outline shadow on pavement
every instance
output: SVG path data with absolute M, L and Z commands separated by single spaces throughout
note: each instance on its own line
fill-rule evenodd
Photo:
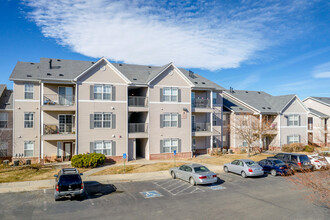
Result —
M 103 184 L 96 181 L 85 181 L 84 184 L 85 188 L 87 193 L 88 199 L 93 199 L 98 198 L 103 196 L 108 195 L 115 192 L 119 193 L 121 192 L 116 190 L 118 189 L 112 184 Z

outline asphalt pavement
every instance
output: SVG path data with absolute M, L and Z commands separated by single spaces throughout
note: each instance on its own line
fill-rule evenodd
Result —
M 6 193 L 1 194 L 0 207 L 0 219 L 126 219 L 253 219 L 329 219 L 330 214 L 328 209 L 305 200 L 308 192 L 299 190 L 285 177 L 266 176 L 257 178 L 243 178 L 234 174 L 221 174 L 217 184 L 202 186 L 192 186 L 188 183 L 180 180 L 166 179 L 140 182 L 102 183 L 95 181 L 86 181 L 85 186 L 88 194 L 82 200 L 71 200 L 66 198 L 55 203 L 52 189 L 45 189 L 28 192 Z

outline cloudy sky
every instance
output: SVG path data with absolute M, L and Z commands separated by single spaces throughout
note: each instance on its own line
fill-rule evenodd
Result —
M 176 65 L 196 72 L 227 88 L 265 91 L 274 95 L 297 93 L 302 99 L 308 96 L 330 96 L 330 1 L 294 1 L 270 1 L 244 0 L 240 1 L 200 0 L 191 1 L 131 0 L 124 1 L 100 0 L 35 0 L 13 1 L 1 0 L 0 48 L 2 57 L 0 61 L 1 83 L 11 84 L 8 78 L 17 61 L 38 62 L 40 57 L 87 60 L 96 60 L 103 56 L 114 62 L 151 65 L 163 65 L 172 61 Z

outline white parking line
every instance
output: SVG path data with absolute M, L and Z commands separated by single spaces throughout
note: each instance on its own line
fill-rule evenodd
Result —
M 180 191 L 175 194 L 176 195 L 194 186 L 190 185 L 189 187 L 185 188 L 184 189 Z
M 174 180 L 171 179 L 165 182 L 166 183 L 159 184 L 157 185 L 161 186 L 165 185 L 170 182 Z
M 121 184 L 118 183 L 117 185 L 120 185 L 125 191 L 126 192 L 132 197 L 136 200 L 138 199 L 131 193 Z
M 181 187 L 182 186 L 186 185 L 186 183 L 184 183 L 180 185 L 170 190 L 170 191 L 174 191 L 176 189 Z M 188 186 L 188 188 L 189 188 L 189 187 Z

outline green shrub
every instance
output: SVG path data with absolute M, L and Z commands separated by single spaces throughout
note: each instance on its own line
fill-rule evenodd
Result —
M 314 151 L 314 147 L 309 145 L 306 145 L 304 151 L 306 152 L 310 152 L 310 153 Z
M 285 152 L 301 152 L 305 150 L 305 146 L 303 144 L 299 143 L 294 143 L 290 144 L 287 144 L 282 146 L 282 151 Z
M 104 164 L 106 159 L 105 155 L 104 154 L 96 153 L 92 153 L 88 154 L 81 154 L 75 155 L 72 157 L 71 164 L 73 167 L 80 168 L 86 168 L 91 167 L 95 168 L 96 167 Z

